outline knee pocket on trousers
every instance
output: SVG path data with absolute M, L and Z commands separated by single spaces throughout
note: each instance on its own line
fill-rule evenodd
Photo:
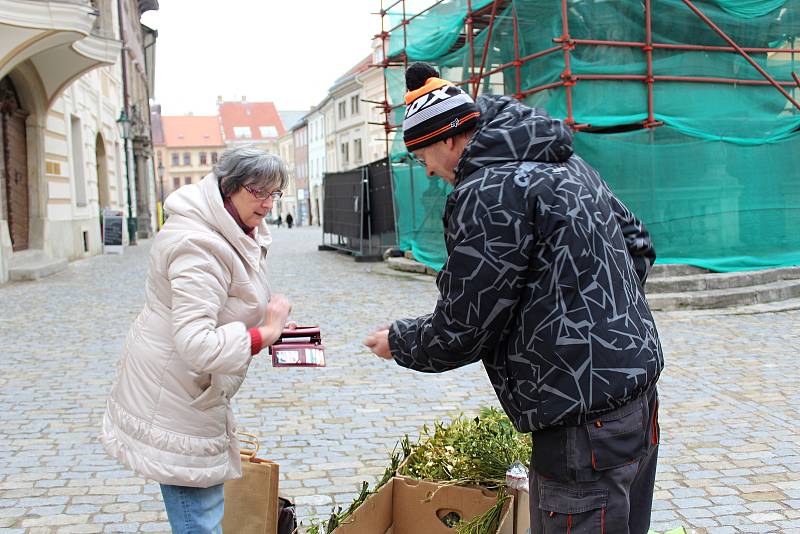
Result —
M 544 534 L 563 534 L 567 532 L 571 534 L 601 534 L 603 530 L 604 515 L 608 500 L 608 491 L 604 489 L 575 489 L 568 486 L 550 481 L 539 481 L 539 507 L 541 511 Z

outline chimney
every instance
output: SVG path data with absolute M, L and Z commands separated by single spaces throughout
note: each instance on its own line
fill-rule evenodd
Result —
M 246 102 L 246 96 L 244 95 L 242 95 L 241 100 L 243 103 Z
M 223 102 L 223 98 L 220 94 L 219 96 L 218 94 L 216 102 L 218 106 L 222 104 Z

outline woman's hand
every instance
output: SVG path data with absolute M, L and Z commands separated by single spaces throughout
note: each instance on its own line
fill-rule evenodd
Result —
M 271 298 L 267 306 L 265 314 L 265 325 L 259 328 L 262 338 L 264 346 L 268 346 L 274 344 L 281 335 L 285 324 L 287 326 L 287 320 L 292 308 L 291 304 L 285 296 L 281 294 L 274 294 Z

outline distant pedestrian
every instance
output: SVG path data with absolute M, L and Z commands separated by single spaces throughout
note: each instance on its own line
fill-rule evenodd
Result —
M 287 213 L 286 222 L 287 226 L 290 230 L 292 228 L 294 219 L 291 213 L 289 213 L 288 215 Z
M 276 220 L 276 223 L 277 227 L 281 227 L 283 222 L 282 216 L 280 215 L 279 214 Z
M 231 400 L 242 384 L 254 355 L 277 340 L 286 324 L 291 305 L 283 295 L 271 294 L 267 277 L 266 252 L 272 240 L 264 219 L 287 181 L 286 165 L 277 157 L 255 148 L 241 147 L 224 152 L 213 171 L 198 183 L 184 186 L 169 196 L 164 207 L 172 214 L 152 244 L 144 307 L 130 328 L 103 419 L 101 441 L 109 454 L 142 476 L 159 482 L 172 533 L 221 533 L 224 504 L 223 482 L 243 476 Z

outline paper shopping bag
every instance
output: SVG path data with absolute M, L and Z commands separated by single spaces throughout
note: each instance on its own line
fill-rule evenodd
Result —
M 276 463 L 256 457 L 258 450 L 258 442 L 255 436 L 243 435 L 250 439 L 240 438 L 240 442 L 251 446 L 242 448 L 242 478 L 224 482 L 224 514 L 222 526 L 225 533 L 246 534 L 276 534 L 278 521 L 278 493 L 279 467 Z

